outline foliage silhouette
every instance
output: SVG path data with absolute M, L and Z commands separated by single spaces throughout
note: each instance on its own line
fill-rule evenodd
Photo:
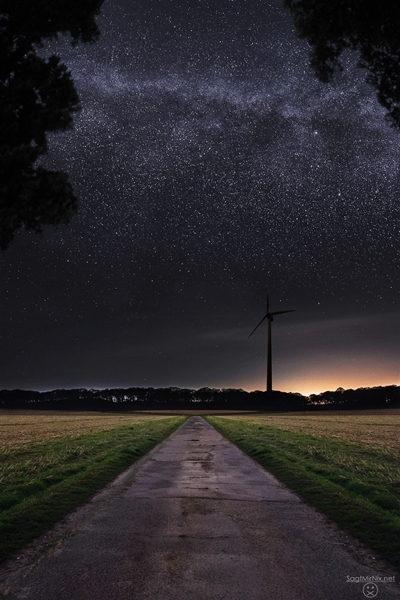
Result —
M 366 81 L 376 88 L 378 100 L 387 111 L 386 118 L 393 127 L 400 128 L 400 3 L 396 0 L 382 0 L 378 3 L 374 0 L 285 0 L 285 6 L 290 9 L 294 22 L 297 36 L 308 40 L 311 47 L 310 63 L 320 81 L 325 82 L 331 81 L 334 73 L 343 69 L 340 58 L 344 50 L 350 49 L 359 52 L 358 66 L 367 70 Z
M 204 409 L 208 411 L 219 410 L 261 410 L 278 411 L 355 409 L 378 408 L 395 408 L 400 406 L 400 386 L 391 386 L 330 391 L 308 397 L 299 394 L 276 391 L 269 393 L 258 391 L 248 392 L 241 389 L 220 389 L 204 387 L 197 390 L 173 387 L 167 388 L 115 388 L 99 390 L 79 388 L 75 389 L 60 389 L 44 392 L 25 390 L 0 390 L 0 408 L 15 409 L 87 410 L 113 411 L 173 409 L 192 410 Z
M 68 222 L 78 206 L 66 173 L 47 170 L 36 163 L 47 151 L 47 133 L 71 129 L 73 122 L 73 114 L 80 110 L 79 98 L 72 78 L 65 65 L 54 55 L 47 57 L 39 56 L 38 51 L 45 42 L 57 38 L 60 33 L 69 35 L 72 43 L 96 41 L 99 34 L 95 19 L 104 0 L 54 0 L 50 2 L 39 0 L 33 3 L 28 0 L 2 0 L 0 14 L 0 246 L 3 250 L 8 247 L 16 232 L 21 226 L 41 234 L 43 225 L 55 226 Z

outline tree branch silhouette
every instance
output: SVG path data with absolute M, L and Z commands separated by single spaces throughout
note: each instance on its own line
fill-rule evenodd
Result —
M 36 163 L 47 151 L 47 133 L 70 130 L 73 125 L 73 114 L 80 110 L 79 97 L 72 78 L 67 68 L 55 54 L 45 59 L 37 53 L 45 42 L 56 38 L 61 34 L 69 34 L 72 44 L 95 41 L 100 36 L 94 17 L 99 13 L 103 0 L 59 0 L 31 2 L 27 0 L 1 0 L 0 13 L 0 248 L 4 250 L 8 247 L 16 232 L 21 226 L 41 234 L 44 225 L 56 226 L 67 223 L 77 208 L 77 200 L 65 173 L 47 170 Z
M 376 89 L 378 101 L 387 111 L 385 118 L 394 128 L 400 128 L 400 3 L 396 0 L 382 0 L 378 3 L 374 0 L 285 0 L 285 6 L 289 8 L 293 18 L 297 36 L 307 40 L 311 47 L 310 64 L 319 80 L 325 83 L 331 81 L 336 72 L 344 70 L 340 58 L 344 50 L 349 49 L 356 51 L 359 55 L 358 66 L 367 71 L 366 81 Z

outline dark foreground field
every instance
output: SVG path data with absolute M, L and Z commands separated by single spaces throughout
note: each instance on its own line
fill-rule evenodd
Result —
M 396 567 L 400 568 L 400 445 L 400 408 L 362 411 L 332 411 L 320 413 L 259 413 L 248 411 L 215 411 L 206 419 L 223 434 L 309 503 L 317 508 Z M 4 411 L 0 412 L 0 540 L 0 560 L 4 560 L 55 523 L 74 508 L 82 504 L 141 456 L 172 432 L 185 418 L 186 411 L 169 410 L 120 414 L 50 411 Z M 207 415 L 204 409 L 189 413 Z
M 253 458 L 306 501 L 320 510 L 346 530 L 396 567 L 400 569 L 400 413 L 399 409 L 378 411 L 338 411 L 327 413 L 297 413 L 274 415 L 261 414 L 255 415 L 211 416 L 207 419 L 214 427 Z
M 66 514 L 89 499 L 129 466 L 177 428 L 186 418 L 178 416 L 157 416 L 107 415 L 92 413 L 62 413 L 44 414 L 24 412 L 17 414 L 0 414 L 0 563 L 52 526 Z

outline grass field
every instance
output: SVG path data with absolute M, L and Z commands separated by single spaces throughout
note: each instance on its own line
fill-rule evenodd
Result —
M 109 413 L 54 411 L 0 410 L 0 450 L 9 447 L 15 448 L 27 444 L 52 440 L 114 429 L 120 426 L 144 423 L 165 418 L 166 415 L 117 414 Z
M 225 436 L 251 456 L 306 501 L 320 510 L 394 566 L 400 569 L 400 410 L 355 412 L 339 411 L 325 413 L 297 413 L 221 416 L 211 416 L 206 419 Z
M 359 443 L 400 452 L 400 409 L 353 411 L 332 411 L 320 413 L 305 412 L 272 414 L 262 414 L 246 415 L 245 421 L 249 423 L 267 425 L 284 430 L 307 434 L 319 437 L 325 437 Z M 243 420 L 242 415 L 235 415 L 229 418 Z
M 181 416 L 160 416 L 83 413 L 9 413 L 1 411 L 0 419 L 0 562 L 10 557 L 18 550 L 49 528 L 70 511 L 85 502 L 180 425 L 186 418 Z

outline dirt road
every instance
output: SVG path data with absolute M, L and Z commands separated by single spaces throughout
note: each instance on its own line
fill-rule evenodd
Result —
M 3 591 L 10 600 L 184 600 L 312 600 L 389 599 L 400 598 L 398 582 L 391 583 L 360 581 L 363 577 L 383 578 L 392 575 L 387 569 L 315 511 L 304 504 L 258 465 L 220 435 L 200 415 L 190 418 L 179 430 L 145 457 L 112 488 L 79 511 L 67 523 L 75 529 L 71 535 L 66 536 L 67 524 L 61 542 L 50 550 L 43 547 L 33 566 L 25 557 L 19 569 L 12 567 L 3 583 Z

